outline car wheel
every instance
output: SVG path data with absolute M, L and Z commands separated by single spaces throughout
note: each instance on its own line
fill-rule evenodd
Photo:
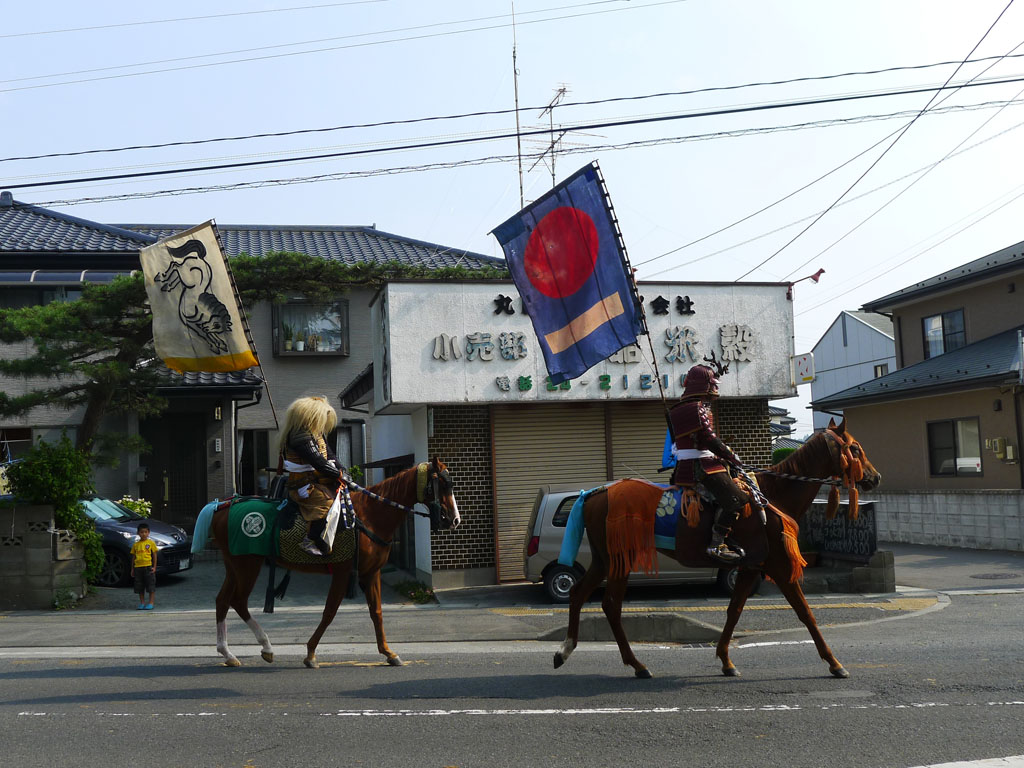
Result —
M 544 585 L 550 599 L 557 603 L 569 603 L 571 589 L 580 581 L 580 574 L 573 568 L 556 564 L 545 573 L 544 580 Z
M 730 569 L 722 569 L 718 571 L 717 581 L 718 587 L 727 594 L 731 596 L 734 591 L 739 571 L 739 568 L 735 567 Z M 750 595 L 757 594 L 763 581 L 763 574 L 759 573 L 755 582 L 750 592 Z
M 121 553 L 105 550 L 105 559 L 103 567 L 95 582 L 99 585 L 106 587 L 120 587 L 128 584 L 130 577 L 130 568 L 128 558 Z

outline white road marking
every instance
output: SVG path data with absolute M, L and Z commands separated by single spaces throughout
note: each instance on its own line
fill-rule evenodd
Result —
M 992 701 L 983 703 L 913 702 L 898 704 L 884 704 L 870 703 L 862 704 L 832 703 L 815 706 L 792 704 L 768 704 L 756 706 L 654 707 L 521 708 L 484 709 L 480 708 L 450 709 L 356 709 L 319 712 L 314 714 L 321 717 L 405 717 L 514 716 L 593 716 L 635 714 L 659 714 L 663 715 L 692 714 L 779 713 L 799 713 L 842 709 L 849 710 L 904 710 L 967 707 L 1009 707 L 1024 706 L 1024 701 Z M 103 717 L 150 717 L 157 716 L 192 717 L 227 716 L 228 713 L 200 711 L 171 713 L 107 712 L 83 713 Z M 946 763 L 941 768 L 968 766 L 1024 766 L 1024 762 L 1014 763 L 980 761 L 980 763 Z M 26 711 L 18 713 L 18 717 L 64 717 L 67 713 Z M 245 713 L 246 718 L 270 715 L 276 717 L 290 713 L 276 710 L 272 712 L 251 711 Z M 1006 758 L 1002 760 L 1024 760 L 1022 756 Z M 918 768 L 939 768 L 939 766 L 922 766 Z M 309 712 L 296 712 L 302 716 Z
M 915 768 L 1024 768 L 1024 755 L 1020 755 L 1001 758 L 996 758 L 971 761 L 964 761 L 929 765 L 931 766 L 919 766 Z

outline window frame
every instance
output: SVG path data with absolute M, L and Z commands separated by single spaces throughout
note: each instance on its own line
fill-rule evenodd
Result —
M 341 297 L 336 297 L 325 301 L 317 301 L 305 299 L 291 299 L 282 303 L 276 303 L 272 305 L 272 340 L 273 356 L 278 357 L 346 357 L 350 355 L 350 322 L 349 299 Z M 285 349 L 285 341 L 283 331 L 284 316 L 287 308 L 300 306 L 313 307 L 322 307 L 337 306 L 342 327 L 341 336 L 341 344 L 338 350 L 305 350 Z
M 970 417 L 959 417 L 931 420 L 925 422 L 926 430 L 927 456 L 929 476 L 933 478 L 979 478 L 984 476 L 983 447 L 980 426 L 980 419 L 977 415 Z M 957 466 L 957 461 L 965 457 L 961 452 L 962 448 L 959 443 L 957 424 L 961 422 L 971 422 L 975 424 L 978 437 L 978 456 L 980 467 L 980 472 L 960 472 Z M 935 464 L 933 457 L 932 426 L 947 424 L 952 428 L 953 448 L 953 472 L 936 472 L 932 470 Z
M 960 308 L 932 314 L 921 318 L 921 324 L 924 359 L 930 359 L 963 347 L 967 345 L 966 334 L 966 324 L 964 310 L 961 306 Z M 928 321 L 936 318 L 940 319 L 942 350 L 934 355 L 930 351 L 927 328 Z M 947 317 L 959 315 L 961 330 L 951 334 L 947 329 Z M 954 335 L 962 336 L 962 343 L 955 347 L 949 347 L 949 339 Z
M 889 371 L 889 365 L 886 361 L 886 363 L 874 364 L 874 378 L 879 378 L 883 376 L 888 375 Z

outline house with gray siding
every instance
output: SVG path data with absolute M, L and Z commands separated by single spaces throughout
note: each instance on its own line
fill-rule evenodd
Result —
M 843 310 L 813 347 L 815 378 L 811 384 L 812 401 L 818 401 L 832 394 L 896 370 L 895 344 L 892 321 L 889 317 L 871 312 Z M 826 412 L 815 409 L 813 413 L 813 426 L 815 431 L 826 429 L 831 418 L 843 415 L 841 410 Z

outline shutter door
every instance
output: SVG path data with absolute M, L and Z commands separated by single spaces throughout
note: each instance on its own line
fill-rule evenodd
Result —
M 659 473 L 667 428 L 664 405 L 659 399 L 657 402 L 615 402 L 609 404 L 611 417 L 611 451 L 612 469 L 614 480 L 628 477 L 643 478 L 653 482 L 669 483 L 671 472 Z
M 520 580 L 524 577 L 524 549 L 532 507 L 540 486 L 552 483 L 578 483 L 581 489 L 602 484 L 606 479 L 605 424 L 603 403 L 576 405 L 557 404 L 515 407 L 494 406 L 493 413 L 494 472 L 496 485 L 498 544 L 498 572 L 500 581 Z

